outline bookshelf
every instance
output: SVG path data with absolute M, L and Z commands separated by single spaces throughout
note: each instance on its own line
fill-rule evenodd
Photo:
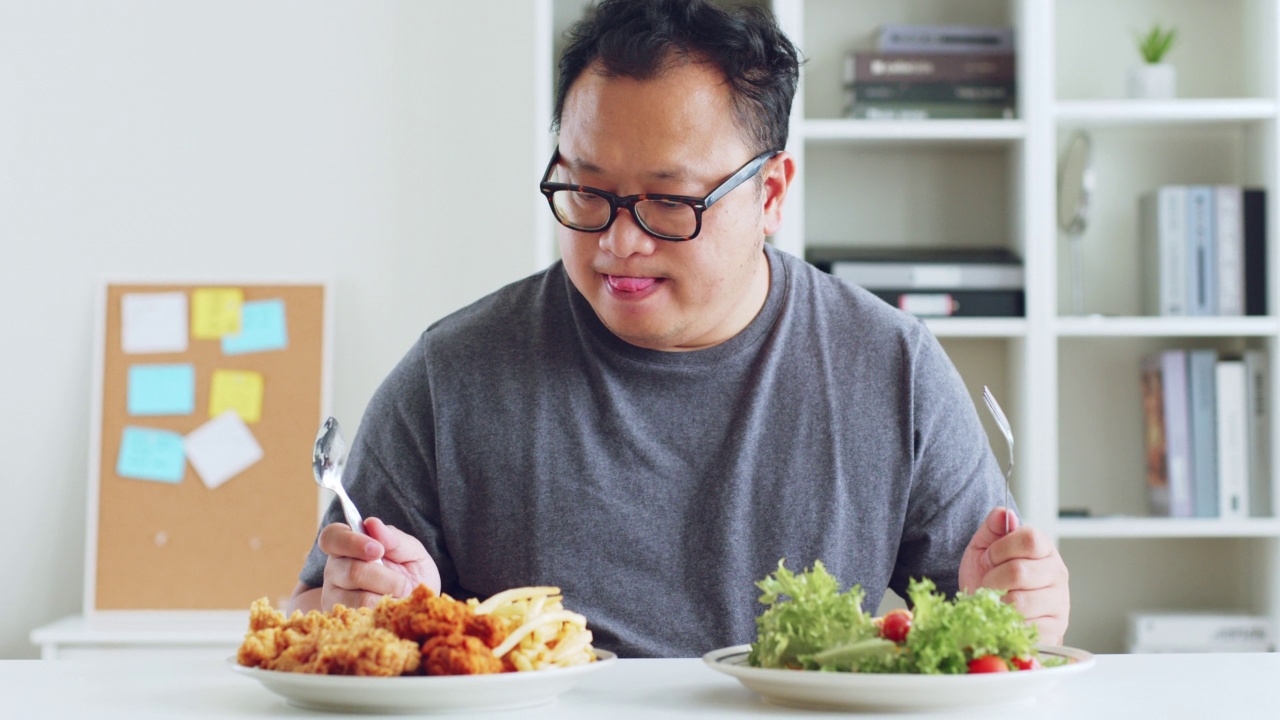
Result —
M 960 370 L 978 406 L 982 385 L 990 385 L 1013 422 L 1017 451 L 1014 488 L 1026 520 L 1045 530 L 1058 543 L 1072 573 L 1073 609 L 1067 643 L 1097 652 L 1121 652 L 1126 613 L 1135 610 L 1230 610 L 1269 615 L 1280 631 L 1280 521 L 1273 506 L 1262 516 L 1237 521 L 1146 517 L 1139 360 L 1146 353 L 1174 347 L 1209 347 L 1224 352 L 1267 349 L 1272 378 L 1280 378 L 1280 260 L 1276 242 L 1280 212 L 1280 50 L 1280 0 L 1129 0 L 773 0 L 769 5 L 807 58 L 793 112 L 790 146 L 800 168 L 775 245 L 796 255 L 816 244 L 1000 245 L 1023 257 L 1027 280 L 1025 319 L 950 318 L 927 321 Z M 1268 189 L 1269 317 L 1169 318 L 1142 315 L 1137 197 L 1162 184 L 1247 184 Z M 1014 26 L 1018 56 L 1016 120 L 862 121 L 842 119 L 841 62 L 847 49 L 870 49 L 875 27 L 891 22 Z M 1086 315 L 1071 314 L 1069 249 L 1055 223 L 1057 157 L 1068 135 L 1079 128 L 1092 134 L 1098 183 L 1085 237 Z M 1154 21 L 1178 26 L 1180 37 L 1168 60 L 1179 69 L 1178 100 L 1124 100 L 1125 73 L 1138 58 L 1130 34 Z M 559 33 L 583 10 L 583 0 L 537 0 L 553 35 L 542 39 L 540 53 L 557 49 Z M 554 230 L 538 207 L 539 257 L 554 256 Z M 1279 499 L 1280 453 L 1271 454 L 1272 505 Z M 1089 508 L 1089 518 L 1059 518 L 1059 509 Z M 993 446 L 1003 452 L 997 428 L 981 413 Z M 548 138 L 531 174 L 541 173 L 551 146 Z M 1272 447 L 1280 437 L 1280 422 L 1272 422 Z M 537 79 L 549 98 L 553 79 Z M 1270 406 L 1280 399 L 1272 381 Z

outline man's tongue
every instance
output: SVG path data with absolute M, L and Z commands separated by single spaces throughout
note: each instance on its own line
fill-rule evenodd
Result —
M 624 292 L 637 292 L 645 289 L 653 285 L 658 279 L 650 277 L 631 277 L 615 276 L 609 275 L 609 282 L 614 289 Z

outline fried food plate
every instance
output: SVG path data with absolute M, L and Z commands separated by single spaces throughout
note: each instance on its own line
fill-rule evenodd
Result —
M 284 672 L 240 666 L 232 656 L 228 662 L 237 673 L 257 680 L 268 690 L 282 697 L 290 704 L 304 709 L 361 714 L 411 714 L 524 709 L 553 703 L 584 675 L 612 666 L 617 657 L 609 651 L 594 649 L 597 661 L 571 667 L 481 675 L 377 677 L 326 675 Z
M 770 703 L 798 708 L 902 712 L 958 709 L 1029 701 L 1065 679 L 1091 669 L 1095 663 L 1093 655 L 1083 650 L 1056 646 L 1038 646 L 1041 657 L 1065 657 L 1068 662 L 1061 666 L 1025 671 L 968 675 L 867 674 L 759 668 L 748 665 L 749 644 L 714 650 L 703 656 L 704 662 L 712 669 L 732 676 Z

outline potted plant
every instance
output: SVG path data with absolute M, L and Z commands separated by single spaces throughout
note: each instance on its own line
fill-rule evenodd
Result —
M 1131 98 L 1154 99 L 1173 99 L 1176 94 L 1177 74 L 1174 66 L 1163 61 L 1172 46 L 1176 36 L 1176 29 L 1171 27 L 1167 29 L 1163 28 L 1157 23 L 1145 34 L 1134 33 L 1136 45 L 1143 59 L 1142 63 L 1134 65 L 1130 70 L 1128 81 L 1128 94 Z

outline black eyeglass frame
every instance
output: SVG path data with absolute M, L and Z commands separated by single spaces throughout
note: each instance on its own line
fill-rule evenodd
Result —
M 648 234 L 662 240 L 680 242 L 693 239 L 700 233 L 704 211 L 744 182 L 757 174 L 766 162 L 782 152 L 778 150 L 767 151 L 753 158 L 704 197 L 669 194 L 645 193 L 627 196 L 620 196 L 601 189 L 580 185 L 547 181 L 560 158 L 558 145 L 548 164 L 539 187 L 546 198 L 554 217 L 564 226 L 577 231 L 598 233 L 606 231 L 616 219 L 620 208 L 625 208 L 640 227 Z M 691 207 L 695 214 L 695 228 L 689 236 L 673 236 L 662 234 L 651 229 L 634 209 L 636 204 L 647 199 L 681 203 Z M 597 228 L 584 228 L 567 223 L 557 211 L 552 195 L 559 191 L 571 191 L 587 193 L 603 198 L 610 203 L 610 214 L 605 224 Z

